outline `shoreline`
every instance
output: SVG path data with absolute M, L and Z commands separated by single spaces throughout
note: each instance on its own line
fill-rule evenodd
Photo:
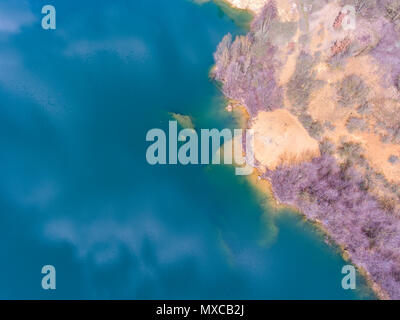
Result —
M 252 174 L 246 177 L 251 186 L 262 195 L 266 197 L 268 207 L 274 210 L 274 214 L 279 214 L 279 211 L 288 210 L 302 217 L 306 221 L 310 223 L 320 232 L 329 239 L 328 245 L 334 250 L 333 243 L 342 258 L 347 262 L 351 263 L 355 266 L 359 273 L 365 280 L 367 285 L 373 292 L 379 300 L 390 300 L 389 295 L 381 287 L 378 283 L 373 280 L 371 275 L 362 267 L 353 262 L 350 255 L 343 245 L 341 245 L 333 240 L 331 234 L 323 225 L 321 221 L 308 218 L 306 214 L 301 211 L 298 207 L 280 202 L 274 194 L 272 183 L 269 180 L 262 177 L 262 172 L 259 168 L 255 168 Z M 225 110 L 233 113 L 236 120 L 241 129 L 247 129 L 247 124 L 250 118 L 250 116 L 247 111 L 246 107 L 232 100 L 228 100 L 228 104 Z M 231 111 L 226 110 L 228 106 L 232 106 Z
M 260 12 L 262 8 L 267 2 L 267 0 L 217 0 L 224 2 L 230 6 L 234 9 L 239 10 L 246 10 L 250 12 L 254 15 L 256 15 Z
M 325 138 L 332 139 L 335 148 L 339 148 L 342 142 L 337 138 L 341 135 L 348 135 L 353 143 L 360 141 L 370 141 L 366 145 L 367 151 L 366 158 L 374 167 L 378 165 L 378 171 L 384 168 L 386 172 L 392 173 L 395 168 L 388 165 L 384 157 L 380 159 L 375 152 L 371 152 L 372 148 L 374 147 L 379 149 L 379 142 L 372 140 L 361 132 L 357 137 L 349 128 L 348 130 L 344 121 L 348 116 L 349 109 L 340 109 L 348 111 L 340 111 L 338 115 L 334 110 L 335 106 L 330 92 L 334 92 L 332 85 L 341 81 L 342 86 L 344 79 L 351 79 L 352 74 L 356 74 L 367 83 L 367 86 L 375 89 L 372 93 L 376 96 L 388 94 L 392 92 L 390 88 L 386 90 L 379 81 L 379 77 L 378 73 L 375 69 L 380 67 L 372 61 L 368 64 L 371 67 L 364 69 L 360 69 L 360 63 L 369 62 L 368 57 L 361 57 L 356 60 L 349 58 L 349 71 L 345 73 L 342 69 L 334 70 L 330 73 L 328 68 L 320 62 L 310 68 L 315 71 L 319 78 L 312 80 L 313 81 L 320 81 L 325 84 L 311 93 L 306 105 L 312 116 L 308 115 L 311 120 L 316 119 L 323 122 L 332 119 L 336 119 L 337 130 L 327 127 L 325 133 Z M 268 200 L 270 200 L 271 207 L 279 211 L 282 209 L 289 209 L 301 215 L 306 220 L 313 224 L 316 228 L 325 234 L 331 240 L 332 244 L 338 248 L 339 252 L 345 261 L 350 261 L 357 268 L 359 275 L 363 276 L 368 286 L 374 293 L 376 298 L 385 300 L 398 295 L 398 291 L 393 291 L 393 287 L 388 286 L 388 281 L 394 281 L 398 285 L 393 275 L 386 271 L 382 274 L 389 277 L 379 278 L 379 283 L 374 280 L 370 272 L 374 274 L 382 275 L 381 271 L 374 268 L 374 264 L 367 264 L 371 261 L 367 258 L 360 258 L 359 254 L 365 247 L 368 251 L 368 246 L 355 247 L 359 249 L 347 249 L 355 243 L 347 236 L 343 238 L 340 232 L 336 232 L 336 230 L 319 215 L 314 216 L 313 213 L 307 210 L 308 207 L 302 207 L 302 202 L 298 202 L 295 198 L 287 198 L 287 201 L 291 201 L 295 205 L 288 205 L 279 201 L 279 192 L 282 193 L 282 189 L 275 189 L 278 193 L 274 193 L 272 184 L 268 177 L 264 176 L 267 168 L 274 170 L 262 159 L 255 157 L 260 163 L 257 172 L 249 177 L 250 183 L 259 191 L 266 195 Z M 285 21 L 306 22 L 307 27 L 306 30 L 311 36 L 315 36 L 310 43 L 310 47 L 306 48 L 312 53 L 318 49 L 317 43 L 321 45 L 327 43 L 332 40 L 337 40 L 338 34 L 331 30 L 334 23 L 332 19 L 336 17 L 331 15 L 331 22 L 329 18 L 328 21 L 323 20 L 325 28 L 335 36 L 331 38 L 328 37 L 328 41 L 322 42 L 326 40 L 325 35 L 318 38 L 321 34 L 315 33 L 316 29 L 309 25 L 309 18 L 311 17 L 302 10 L 302 14 L 296 15 L 289 17 L 287 9 L 290 1 L 284 0 L 279 1 L 277 11 L 279 17 L 282 13 Z M 302 56 L 299 48 L 293 51 L 300 39 L 300 34 L 298 31 L 294 37 L 288 45 L 287 51 L 280 52 L 277 59 L 283 61 L 280 76 L 284 78 L 279 78 L 279 86 L 287 86 L 290 78 L 286 78 L 288 74 L 296 75 L 296 69 L 295 68 L 297 64 L 296 57 L 307 57 L 305 54 Z M 253 121 L 255 119 L 251 116 L 258 115 L 257 110 L 253 104 L 248 105 L 241 101 L 246 101 L 247 95 L 233 94 L 233 97 L 240 100 L 241 102 L 235 101 L 226 96 L 228 102 L 233 102 L 233 106 L 229 104 L 227 108 L 230 112 L 234 111 L 238 121 L 238 125 L 244 129 L 248 128 L 249 126 L 253 127 L 254 121 L 250 124 L 249 120 Z M 257 14 L 256 5 L 252 7 L 251 4 L 264 2 L 264 4 L 269 1 L 265 0 L 255 1 L 251 3 L 246 0 L 223 0 L 228 3 L 232 8 L 236 8 L 250 10 L 256 16 Z M 318 23 L 322 18 L 320 12 L 332 12 L 341 9 L 332 3 L 328 5 L 321 11 L 316 10 L 320 14 L 312 16 Z M 379 190 L 379 180 L 376 185 L 377 189 L 373 186 L 368 190 L 368 194 L 373 197 L 379 197 L 382 191 L 384 193 L 386 189 Z M 283 97 L 284 100 L 282 104 L 284 109 L 289 109 L 294 102 L 289 100 L 285 93 Z M 352 231 L 358 232 L 356 234 L 360 235 L 359 240 L 362 241 L 368 240 L 369 235 L 360 233 L 364 231 L 356 228 Z M 340 226 L 349 227 L 349 220 L 336 218 Z M 220 71 L 219 80 L 223 82 L 225 78 L 220 74 L 223 74 L 225 68 L 222 64 L 220 69 L 216 69 Z M 393 242 L 382 242 L 382 246 L 376 247 L 378 250 L 385 249 L 385 244 L 388 243 L 388 247 L 393 246 Z M 322 46 L 323 50 L 328 54 L 324 56 L 325 60 L 333 48 Z M 396 148 L 389 146 L 385 152 L 390 153 L 397 154 Z M 336 157 L 332 156 L 338 165 L 342 164 L 341 158 L 338 158 L 336 153 Z M 271 134 L 260 136 L 271 141 Z M 323 110 L 317 106 L 321 103 L 327 107 Z M 322 141 L 321 136 L 316 137 L 312 136 L 317 141 Z M 272 137 L 279 135 L 279 131 L 272 133 Z M 349 210 L 349 216 L 350 218 L 355 211 Z M 264 150 L 262 145 L 257 149 L 262 152 Z M 358 220 L 364 228 L 364 220 Z M 369 210 L 359 212 L 367 212 L 366 216 L 368 220 Z M 359 263 L 353 263 L 352 256 Z M 379 205 L 380 198 L 374 198 L 377 202 Z M 273 98 L 273 95 L 268 94 L 268 97 Z M 294 115 L 299 116 L 294 109 Z M 390 262 L 395 263 L 394 257 Z M 273 111 L 276 109 L 270 109 L 266 111 Z M 396 176 L 389 173 L 390 177 Z M 372 99 L 366 96 L 365 99 Z M 308 12 L 312 9 L 307 8 Z M 300 63 L 308 62 L 305 60 Z M 351 107 L 354 109 L 357 105 Z M 354 233 L 348 233 L 349 236 Z M 377 260 L 378 266 L 380 260 Z M 307 77 L 305 80 L 310 81 Z M 381 254 L 382 250 L 377 253 Z M 292 3 L 293 10 L 295 8 Z M 228 84 L 232 85 L 232 81 Z M 360 219 L 365 215 L 361 215 Z M 224 61 L 223 58 L 219 61 Z M 281 136 L 286 137 L 286 134 Z M 389 237 L 389 240 L 394 239 Z M 295 21 L 291 19 L 294 17 Z M 324 114 L 325 109 L 327 113 Z M 303 123 L 304 127 L 307 125 Z M 303 163 L 308 162 L 304 160 Z M 386 213 L 382 211 L 381 214 Z M 310 132 L 308 127 L 307 131 Z M 287 167 L 290 168 L 291 164 Z M 255 154 L 258 152 L 255 150 Z M 336 207 L 336 213 L 338 212 Z M 375 212 L 379 213 L 379 210 Z M 279 186 L 275 185 L 276 188 Z

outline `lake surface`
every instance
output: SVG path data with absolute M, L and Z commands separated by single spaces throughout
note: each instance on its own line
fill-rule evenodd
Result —
M 4 18 L 0 30 L 0 299 L 61 299 L 105 299 L 305 299 L 310 298 L 355 299 L 372 297 L 359 278 L 357 291 L 343 290 L 341 286 L 343 260 L 337 251 L 324 242 L 324 237 L 298 215 L 290 212 L 274 213 L 265 206 L 265 199 L 254 190 L 246 178 L 236 176 L 231 166 L 181 165 L 151 166 L 146 162 L 146 132 L 153 128 L 168 129 L 169 111 L 192 116 L 196 128 L 235 128 L 236 122 L 232 115 L 224 111 L 224 100 L 216 85 L 208 78 L 213 62 L 212 55 L 223 36 L 229 32 L 235 35 L 247 32 L 241 27 L 245 17 L 235 24 L 214 2 L 199 5 L 187 0 L 143 0 L 51 1 L 57 11 L 57 30 L 47 32 L 41 28 L 41 9 L 45 1 L 8 1 L 0 6 L 0 17 Z M 57 290 L 44 291 L 41 287 L 41 267 L 48 264 L 56 266 Z

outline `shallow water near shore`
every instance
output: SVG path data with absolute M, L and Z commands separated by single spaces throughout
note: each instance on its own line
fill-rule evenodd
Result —
M 347 264 L 336 249 L 325 243 L 324 236 L 298 214 L 287 210 L 276 213 L 265 204 L 265 197 L 252 186 L 247 178 L 236 176 L 232 166 L 184 166 L 180 165 L 150 166 L 146 161 L 146 132 L 155 127 L 167 131 L 170 112 L 191 116 L 195 128 L 236 128 L 234 116 L 224 110 L 225 100 L 208 73 L 213 64 L 213 53 L 222 37 L 230 31 L 233 35 L 246 33 L 212 1 L 199 5 L 187 0 L 85 1 L 79 7 L 68 1 L 54 0 L 52 4 L 57 8 L 57 30 L 50 32 L 40 29 L 41 3 L 32 0 L 24 10 L 38 20 L 22 27 L 18 33 L 1 38 L 0 47 L 0 217 L 0 268 L 0 299 L 70 299 L 309 299 L 357 299 L 374 297 L 362 278 L 357 279 L 358 290 L 343 290 L 341 268 Z M 57 271 L 57 290 L 44 292 L 41 287 L 41 267 L 48 264 L 54 265 Z

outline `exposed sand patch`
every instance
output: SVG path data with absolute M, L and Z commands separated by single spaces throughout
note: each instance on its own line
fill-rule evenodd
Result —
M 319 146 L 317 141 L 309 136 L 308 132 L 304 128 L 296 117 L 295 117 L 286 110 L 279 109 L 272 112 L 260 112 L 254 120 L 251 127 L 254 131 L 255 143 L 254 151 L 256 159 L 264 166 L 270 169 L 274 169 L 280 164 L 284 162 L 296 163 L 307 160 L 311 158 L 319 156 Z
M 400 182 L 400 165 L 396 164 L 391 164 L 388 160 L 391 155 L 394 155 L 400 157 L 400 146 L 393 144 L 386 144 L 382 143 L 376 135 L 363 134 L 362 136 L 366 141 L 364 146 L 365 152 L 365 156 L 372 166 L 378 170 L 380 169 L 385 176 L 387 177 L 388 181 Z
M 320 89 L 313 92 L 310 97 L 309 112 L 312 117 L 322 123 L 326 121 L 330 121 L 330 122 L 335 124 L 339 121 L 344 118 L 343 114 L 337 110 L 337 107 L 333 98 L 334 94 L 330 85 L 326 85 Z
M 268 1 L 269 0 L 227 0 L 231 5 L 239 9 L 249 10 L 254 12 L 255 13 L 259 13 L 263 7 Z
M 298 14 L 297 5 L 292 3 L 292 1 L 288 0 L 281 0 L 277 1 L 276 0 L 277 10 L 280 17 L 281 21 L 292 21 L 298 19 Z M 259 14 L 264 6 L 269 0 L 223 0 L 229 3 L 234 7 L 240 9 L 249 10 L 256 14 Z

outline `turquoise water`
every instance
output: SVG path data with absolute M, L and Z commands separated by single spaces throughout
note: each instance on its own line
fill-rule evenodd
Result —
M 276 217 L 262 205 L 264 200 L 243 177 L 235 176 L 233 168 L 228 166 L 150 166 L 145 160 L 147 131 L 157 127 L 168 130 L 169 112 L 191 115 L 197 128 L 235 128 L 235 120 L 224 109 L 224 99 L 208 75 L 213 62 L 212 54 L 222 37 L 230 31 L 233 35 L 246 33 L 213 3 L 198 5 L 186 0 L 51 1 L 57 10 L 57 31 L 45 31 L 40 28 L 41 8 L 45 1 L 9 1 L 0 6 L 9 19 L 10 27 L 0 29 L 0 235 L 0 298 L 44 298 L 179 299 L 223 298 L 258 299 L 298 299 L 315 298 L 350 299 L 371 297 L 359 278 L 357 291 L 346 291 L 341 288 L 341 267 L 346 264 L 337 252 L 325 243 L 323 237 L 296 214 L 281 211 Z M 47 264 L 55 265 L 57 273 L 57 290 L 44 292 L 41 287 L 41 267 Z

